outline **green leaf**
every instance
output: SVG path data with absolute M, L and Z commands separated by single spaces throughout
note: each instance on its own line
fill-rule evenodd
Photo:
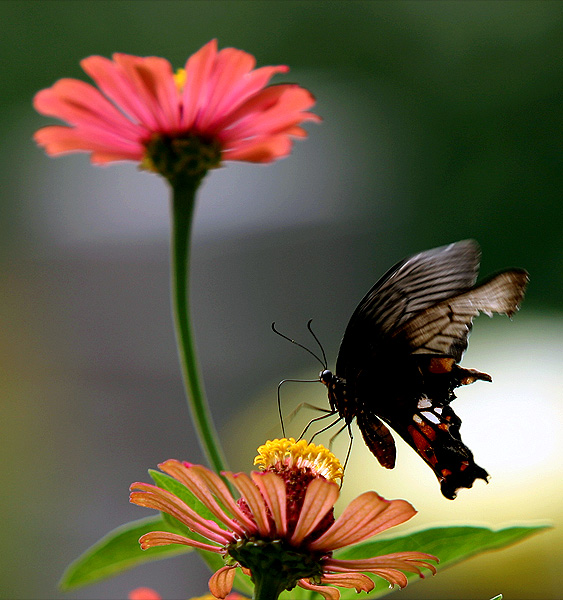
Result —
M 440 559 L 438 570 L 442 570 L 459 562 L 481 553 L 506 547 L 523 540 L 532 535 L 549 528 L 549 526 L 517 527 L 511 527 L 495 531 L 485 527 L 456 526 L 431 528 L 395 538 L 362 543 L 334 554 L 337 559 L 346 560 L 365 558 L 388 554 L 395 552 L 416 551 L 432 554 Z M 375 577 L 376 588 L 363 598 L 367 600 L 380 597 L 392 591 L 386 581 Z M 341 589 L 341 600 L 350 600 L 358 597 L 353 589 Z M 417 574 L 407 574 L 409 581 L 419 579 Z
M 67 568 L 59 584 L 61 589 L 66 591 L 94 583 L 146 562 L 162 559 L 192 551 L 190 547 L 182 545 L 173 545 L 156 547 L 141 551 L 138 540 L 144 534 L 150 531 L 164 531 L 178 533 L 177 528 L 171 526 L 159 516 L 137 520 L 121 526 L 113 530 L 91 547 Z

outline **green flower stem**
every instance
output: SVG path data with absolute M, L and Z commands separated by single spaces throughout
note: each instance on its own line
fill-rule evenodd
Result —
M 257 573 L 253 573 L 253 579 L 255 586 L 253 596 L 253 600 L 277 600 L 282 592 L 286 589 L 283 582 L 284 578 L 280 576 L 278 572 L 274 570 L 264 570 Z
M 226 469 L 226 463 L 211 416 L 206 399 L 198 364 L 190 313 L 189 298 L 189 268 L 191 225 L 195 207 L 195 201 L 199 180 L 184 180 L 172 183 L 172 283 L 174 320 L 181 365 L 188 404 L 200 444 L 211 467 L 218 472 Z

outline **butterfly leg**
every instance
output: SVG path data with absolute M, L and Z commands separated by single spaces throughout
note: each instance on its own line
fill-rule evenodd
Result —
M 301 434 L 299 440 L 303 439 L 306 432 L 312 424 L 318 421 L 337 414 L 336 411 L 334 411 L 313 419 L 309 422 Z M 318 431 L 310 438 L 310 442 L 318 435 L 324 432 L 332 427 L 344 418 L 340 416 L 336 420 L 331 423 Z

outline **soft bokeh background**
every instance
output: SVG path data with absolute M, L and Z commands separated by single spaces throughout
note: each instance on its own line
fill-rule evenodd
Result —
M 305 324 L 311 317 L 333 365 L 344 326 L 361 296 L 392 263 L 411 253 L 467 237 L 477 238 L 483 247 L 482 273 L 514 265 L 529 269 L 532 281 L 522 312 L 513 320 L 479 318 L 464 364 L 493 373 L 495 384 L 478 383 L 460 391 L 455 409 L 463 420 L 463 437 L 492 478 L 451 502 L 442 498 L 432 472 L 401 442 L 397 470 L 385 473 L 357 439 L 343 492 L 346 501 L 367 488 L 412 501 L 421 512 L 409 527 L 467 522 L 491 525 L 552 522 L 556 528 L 516 547 L 472 560 L 401 592 L 401 599 L 487 599 L 500 592 L 512 600 L 561 598 L 559 575 L 563 544 L 561 405 L 563 273 L 561 191 L 563 187 L 563 2 L 205 2 L 85 1 L 13 2 L 0 2 L 2 109 L 0 115 L 2 186 L 0 319 L 1 323 L 2 460 L 0 596 L 7 599 L 122 599 L 136 585 L 154 586 L 169 600 L 204 594 L 208 574 L 196 557 L 182 557 L 140 568 L 94 587 L 63 595 L 55 586 L 65 566 L 111 528 L 149 513 L 127 504 L 128 483 L 147 479 L 146 469 L 169 457 L 202 460 L 184 402 L 169 312 L 167 190 L 164 182 L 127 164 L 93 169 L 83 155 L 50 160 L 30 141 L 34 130 L 47 122 L 30 108 L 33 93 L 62 77 L 84 77 L 77 62 L 86 55 L 119 52 L 167 56 L 176 67 L 212 37 L 255 54 L 260 65 L 286 63 L 292 68 L 289 78 L 313 90 L 323 121 L 287 160 L 273 166 L 229 165 L 208 177 L 199 199 L 193 260 L 193 301 L 201 359 L 212 408 L 235 469 L 249 469 L 256 446 L 277 432 L 275 386 L 285 376 L 315 377 L 320 367 L 309 356 L 272 334 L 270 323 L 309 344 Z M 291 384 L 283 392 L 287 412 L 302 399 L 326 406 L 322 386 Z M 342 435 L 334 449 L 343 457 L 348 439 Z

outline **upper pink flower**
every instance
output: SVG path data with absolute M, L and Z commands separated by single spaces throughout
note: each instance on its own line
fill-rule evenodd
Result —
M 289 154 L 293 137 L 305 137 L 306 133 L 299 125 L 305 121 L 319 121 L 320 117 L 307 111 L 315 102 L 313 96 L 306 90 L 294 84 L 283 84 L 266 87 L 274 74 L 288 72 L 287 66 L 269 66 L 256 69 L 254 56 L 233 47 L 217 51 L 217 40 L 212 40 L 189 58 L 184 69 L 175 74 L 168 60 L 157 57 L 140 57 L 118 53 L 111 60 L 100 56 L 91 56 L 81 61 L 82 68 L 96 82 L 97 88 L 83 81 L 72 79 L 60 79 L 52 87 L 39 91 L 34 98 L 34 106 L 39 113 L 66 121 L 69 126 L 56 125 L 45 127 L 35 133 L 35 140 L 50 155 L 89 151 L 93 163 L 102 164 L 122 160 L 144 161 L 144 166 L 158 170 L 151 162 L 155 159 L 147 149 L 156 136 L 172 140 L 196 140 L 217 153 L 215 166 L 221 160 L 269 162 Z

